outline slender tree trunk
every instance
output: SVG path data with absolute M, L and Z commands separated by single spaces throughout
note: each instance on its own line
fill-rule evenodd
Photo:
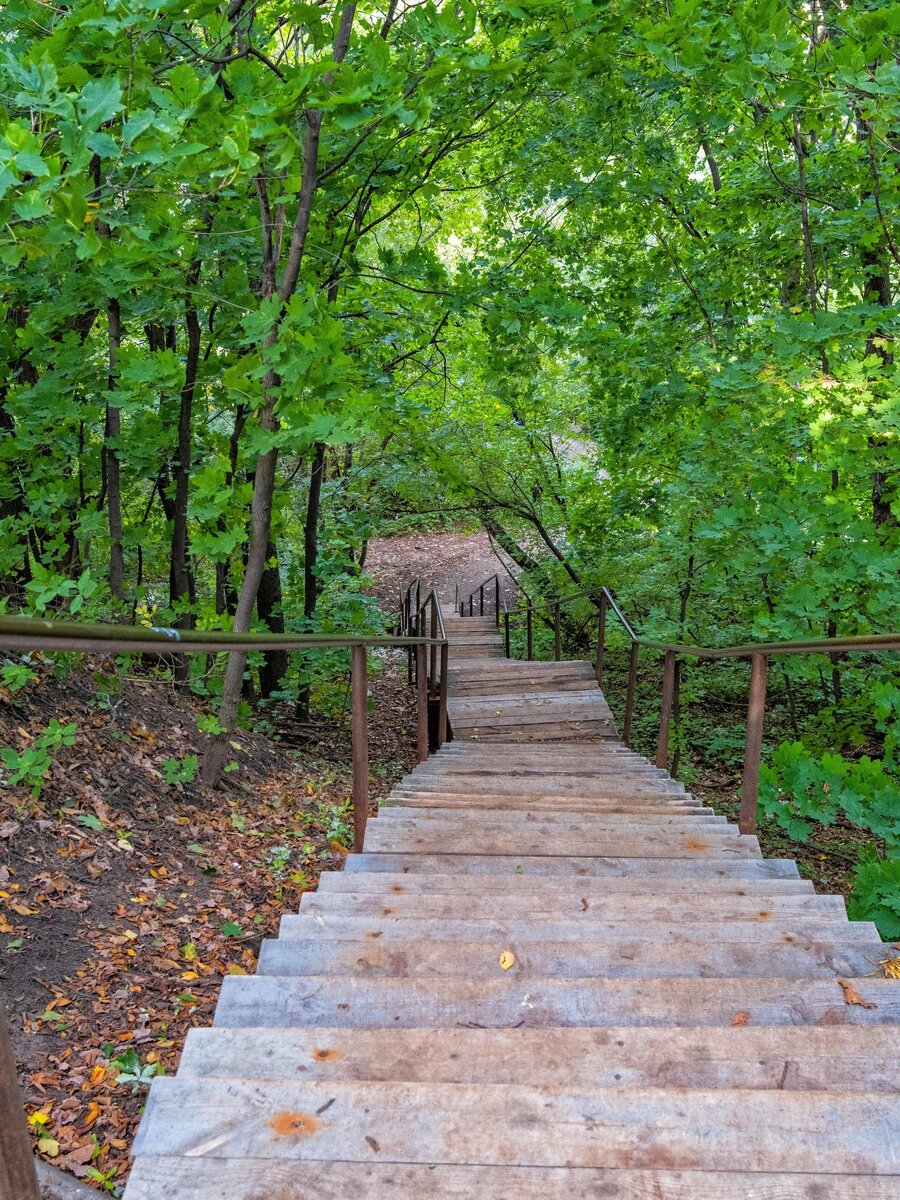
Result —
M 304 534 L 304 616 L 308 621 L 314 617 L 320 590 L 319 582 L 317 576 L 319 519 L 321 507 L 321 493 L 325 472 L 325 457 L 326 447 L 324 443 L 315 443 L 311 471 Z
M 681 717 L 681 688 L 683 676 L 683 661 L 676 657 L 673 698 L 673 725 L 676 732 L 675 745 L 671 768 L 671 774 L 676 777 L 679 767 L 682 754 Z M 679 636 L 681 641 L 685 641 L 685 628 L 695 569 L 695 555 L 691 553 L 688 559 L 686 577 L 679 594 Z M 691 527 L 688 540 L 690 546 L 693 542 L 693 529 Z
M 285 624 L 282 603 L 282 589 L 277 547 L 273 541 L 268 547 L 267 564 L 263 573 L 257 598 L 257 611 L 259 618 L 265 622 L 269 630 L 274 633 L 285 633 Z M 276 650 L 265 653 L 263 664 L 259 671 L 259 684 L 261 697 L 268 698 L 279 689 L 288 669 L 288 652 L 284 650 Z
M 273 224 L 264 179 L 256 180 L 260 206 L 263 253 L 262 265 L 262 300 L 270 300 L 276 295 L 282 306 L 286 305 L 296 290 L 304 255 L 318 180 L 318 159 L 322 120 L 321 111 L 308 108 L 300 192 L 280 285 L 275 288 L 277 262 L 281 241 L 277 220 Z M 277 465 L 277 447 L 273 446 L 260 454 L 256 464 L 246 568 L 233 623 L 234 633 L 248 632 L 267 558 Z M 202 781 L 210 787 L 218 782 L 225 759 L 228 735 L 235 723 L 246 661 L 246 654 L 235 652 L 229 654 L 218 721 L 223 731 L 208 743 L 201 770 Z M 263 401 L 259 424 L 263 432 L 274 434 L 279 428 L 274 395 L 278 380 L 273 371 L 269 371 L 263 381 Z M 356 8 L 355 2 L 343 8 L 332 52 L 335 66 L 343 60 L 348 50 Z M 281 318 L 279 314 L 264 344 L 264 352 L 270 351 L 277 343 Z M 321 81 L 327 86 L 331 80 L 331 72 L 326 72 Z
M 314 447 L 311 469 L 304 534 L 304 618 L 311 623 L 316 611 L 320 588 L 316 572 L 318 553 L 319 521 L 321 506 L 321 492 L 325 471 L 326 443 L 318 442 Z M 308 721 L 310 714 L 310 691 L 308 683 L 301 683 L 298 693 L 296 710 L 297 720 Z
M 102 451 L 106 484 L 106 502 L 110 543 L 109 581 L 111 594 L 116 601 L 125 602 L 123 534 L 120 463 L 116 443 L 121 433 L 121 409 L 108 402 L 106 408 L 104 443 Z M 122 338 L 120 305 L 117 298 L 111 298 L 107 305 L 108 333 L 108 388 L 111 394 L 116 390 L 118 373 L 118 356 Z
M 190 607 L 195 591 L 189 554 L 188 531 L 189 488 L 192 452 L 192 432 L 193 410 L 201 343 L 201 327 L 196 308 L 188 295 L 185 302 L 186 353 L 183 384 L 180 399 L 176 454 L 174 465 L 174 481 L 175 487 L 170 554 L 170 604 L 176 614 L 175 622 L 176 628 L 191 629 L 195 627 L 195 615 Z M 186 655 L 176 655 L 174 665 L 175 679 L 181 687 L 189 683 L 189 663 Z M 200 271 L 200 263 L 198 259 L 192 266 L 187 279 L 189 287 L 196 285 Z M 186 605 L 188 611 L 178 611 Z

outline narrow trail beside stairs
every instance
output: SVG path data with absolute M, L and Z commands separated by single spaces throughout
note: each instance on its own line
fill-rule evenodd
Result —
M 886 952 L 872 924 L 848 922 L 841 897 L 818 896 L 788 860 L 762 860 L 758 846 L 621 743 L 588 664 L 509 663 L 491 621 L 455 617 L 446 622 L 451 645 L 450 718 L 454 740 L 401 781 L 368 829 L 364 853 L 350 856 L 343 872 L 328 873 L 262 951 L 258 975 L 225 979 L 213 1029 L 191 1031 L 177 1077 L 154 1082 L 125 1200 L 570 1200 L 575 1197 L 675 1200 L 887 1200 L 900 1190 L 900 984 L 871 975 Z

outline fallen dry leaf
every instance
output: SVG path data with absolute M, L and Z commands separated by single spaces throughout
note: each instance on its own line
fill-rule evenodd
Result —
M 737 1013 L 731 1021 L 731 1025 L 736 1027 L 746 1025 L 749 1021 L 749 1011 L 744 1010 Z
M 877 1005 L 861 996 L 849 980 L 843 979 L 838 979 L 837 981 L 842 990 L 844 1003 L 848 1005 L 854 1005 L 859 1006 L 865 1009 L 876 1009 Z
M 499 964 L 502 969 L 506 971 L 512 968 L 516 961 L 515 955 L 510 951 L 504 951 L 500 953 L 499 960 Z

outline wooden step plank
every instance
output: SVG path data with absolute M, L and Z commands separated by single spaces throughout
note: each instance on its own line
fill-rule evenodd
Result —
M 546 775 L 584 779 L 650 779 L 670 783 L 674 782 L 669 774 L 646 763 L 593 762 L 587 757 L 555 760 L 552 748 L 548 748 L 544 760 L 517 764 L 500 760 L 473 762 L 459 755 L 440 758 L 436 755 L 409 772 L 409 776 L 451 778 L 462 780 L 485 778 L 529 780 L 540 783 Z
M 537 704 L 514 708 L 492 709 L 490 705 L 467 708 L 464 712 L 459 709 L 458 702 L 448 701 L 448 713 L 455 736 L 464 731 L 477 729 L 482 727 L 498 730 L 514 730 L 520 726 L 534 727 L 544 725 L 565 726 L 590 722 L 596 725 L 611 721 L 612 715 L 608 708 L 598 700 L 585 698 L 573 703 L 543 707 Z
M 408 773 L 409 777 L 420 778 L 425 777 L 452 778 L 457 780 L 490 778 L 542 782 L 546 776 L 570 777 L 580 779 L 647 779 L 670 783 L 674 782 L 668 773 L 649 764 L 592 763 L 585 758 L 559 762 L 552 757 L 552 750 L 548 750 L 544 761 L 514 765 L 497 761 L 470 762 L 465 759 L 449 757 L 441 759 L 435 755 Z
M 695 801 L 685 801 L 683 796 L 675 795 L 647 801 L 643 796 L 605 797 L 574 797 L 555 794 L 520 797 L 513 795 L 478 795 L 410 790 L 395 790 L 378 804 L 380 812 L 390 808 L 466 808 L 475 807 L 503 811 L 552 811 L 646 815 L 712 816 L 714 811 Z
M 498 956 L 506 950 L 515 957 L 507 973 L 523 978 L 555 976 L 569 978 L 592 977 L 600 973 L 609 978 L 729 978 L 827 979 L 863 976 L 887 954 L 879 942 L 842 943 L 840 928 L 834 930 L 834 941 L 744 942 L 723 941 L 707 945 L 649 943 L 643 939 L 614 943 L 592 940 L 589 930 L 578 943 L 496 938 L 475 942 L 438 942 L 414 938 L 383 941 L 329 939 L 317 930 L 307 939 L 272 939 L 262 942 L 257 973 L 263 975 L 297 976 L 353 974 L 357 976 L 493 978 L 502 970 Z
M 430 1030 L 262 1029 L 195 1028 L 188 1031 L 178 1075 L 211 1078 L 244 1074 L 253 1079 L 389 1080 L 462 1084 L 507 1083 L 541 1086 L 753 1088 L 794 1090 L 897 1091 L 900 1086 L 900 1041 L 891 1027 L 746 1026 L 702 1029 L 569 1028 L 553 1029 L 450 1029 Z
M 597 922 L 632 920 L 650 922 L 705 920 L 750 920 L 769 921 L 788 916 L 843 923 L 847 921 L 844 896 L 811 894 L 767 896 L 761 904 L 759 897 L 723 896 L 709 893 L 692 896 L 677 895 L 627 894 L 610 895 L 583 884 L 581 891 L 506 895 L 472 892 L 447 895 L 415 894 L 394 894 L 388 897 L 363 893 L 306 893 L 301 900 L 300 913 L 431 919 L 442 918 L 504 920 L 568 919 L 586 929 Z
M 579 719 L 582 713 L 589 713 L 593 718 L 611 718 L 611 711 L 599 691 L 591 691 L 511 695 L 501 695 L 461 698 L 450 696 L 448 703 L 448 709 L 457 725 L 468 725 L 477 722 L 502 718 L 507 720 L 539 718 L 558 720 Z
M 454 791 L 463 794 L 484 790 L 496 793 L 527 794 L 530 790 L 542 795 L 554 791 L 584 795 L 595 794 L 635 794 L 645 792 L 652 795 L 688 795 L 683 785 L 671 779 L 648 774 L 559 773 L 549 770 L 544 778 L 536 775 L 518 776 L 485 773 L 457 774 L 446 772 L 417 773 L 412 771 L 402 780 L 402 785 L 424 789 Z
M 573 722 L 531 723 L 525 728 L 518 728 L 512 725 L 499 727 L 494 730 L 486 726 L 473 726 L 456 730 L 453 736 L 461 740 L 469 740 L 489 744 L 495 740 L 516 741 L 524 743 L 546 743 L 564 739 L 570 741 L 580 738 L 593 742 L 603 738 L 615 736 L 615 725 L 611 722 L 589 721 Z
M 143 1155 L 137 1159 L 129 1179 L 124 1200 L 385 1200 L 549 1200 L 614 1197 L 618 1200 L 896 1200 L 900 1176 L 892 1176 L 722 1172 L 691 1172 L 655 1169 L 637 1170 L 391 1164 L 305 1161 L 301 1175 L 291 1161 L 212 1156 L 199 1159 Z
M 530 939 L 576 942 L 585 937 L 585 927 L 569 919 L 557 920 L 542 915 L 525 920 L 508 917 L 454 918 L 432 919 L 411 917 L 343 915 L 334 910 L 314 913 L 310 911 L 283 915 L 280 924 L 280 936 L 308 938 L 314 936 L 348 939 L 415 939 L 470 941 L 504 939 L 509 942 Z M 787 915 L 765 919 L 729 920 L 727 928 L 728 937 L 735 941 L 783 942 L 833 939 L 838 929 L 841 941 L 870 944 L 879 940 L 874 925 L 868 922 L 839 922 Z M 589 929 L 592 941 L 632 942 L 641 938 L 651 945 L 666 942 L 713 944 L 723 937 L 723 923 L 719 920 L 637 922 L 625 919 L 596 923 Z
M 753 1025 L 834 1024 L 887 1025 L 900 1021 L 900 989 L 893 980 L 854 978 L 850 983 L 871 1008 L 846 1004 L 838 980 L 717 979 L 499 978 L 488 980 L 341 977 L 324 975 L 298 979 L 269 976 L 224 977 L 214 1023 L 230 1027 L 243 1026 L 335 1025 L 348 1027 L 433 1028 L 457 1024 L 482 1027 L 546 1026 L 729 1026 L 738 1019 Z
M 405 832 L 420 831 L 430 832 L 453 828 L 452 816 L 458 819 L 459 829 L 498 832 L 529 826 L 546 830 L 548 835 L 574 833 L 581 824 L 586 834 L 619 833 L 626 835 L 635 835 L 647 832 L 677 832 L 685 829 L 700 831 L 700 836 L 725 836 L 738 830 L 722 816 L 711 814 L 653 812 L 646 814 L 630 812 L 577 811 L 554 809 L 541 809 L 523 804 L 519 810 L 476 807 L 478 798 L 473 798 L 472 803 L 462 808 L 383 806 L 373 821 Z
M 688 879 L 720 878 L 758 880 L 773 878 L 799 878 L 796 862 L 789 859 L 764 859 L 760 856 L 691 858 L 646 857 L 565 855 L 489 855 L 467 852 L 452 854 L 379 852 L 369 849 L 365 853 L 348 855 L 344 861 L 344 872 L 349 873 L 373 873 L 388 872 L 402 875 L 460 873 L 475 875 L 513 875 L 525 877 L 562 877 L 616 879 L 634 877 L 651 880 L 661 877 Z
M 591 877 L 584 879 L 575 875 L 538 875 L 512 871 L 507 875 L 479 874 L 477 887 L 480 894 L 523 895 L 563 892 L 572 894 L 586 887 L 610 895 L 629 893 L 667 894 L 693 896 L 701 893 L 759 897 L 761 909 L 765 898 L 777 894 L 813 894 L 813 882 L 795 875 L 744 878 L 725 872 L 686 878 L 675 875 L 608 876 L 599 886 Z M 426 893 L 456 895 L 472 886 L 460 873 L 442 872 L 426 873 L 324 871 L 318 880 L 318 892 L 328 894 L 337 892 L 370 893 L 382 895 Z
M 644 858 L 761 857 L 756 837 L 731 833 L 676 831 L 670 833 L 652 830 L 641 833 L 628 834 L 612 830 L 596 833 L 563 831 L 554 836 L 550 845 L 547 834 L 552 828 L 535 822 L 517 829 L 485 828 L 475 836 L 475 826 L 425 828 L 420 826 L 404 829 L 392 821 L 378 819 L 369 822 L 365 846 L 370 851 L 450 853 L 469 853 L 476 847 L 481 855 L 524 856 L 541 855 L 601 857 L 616 855 L 628 858 Z
M 850 1172 L 897 1176 L 896 1144 L 900 1136 L 900 1094 L 693 1089 L 689 1105 L 680 1089 L 529 1088 L 518 1085 L 484 1085 L 474 1088 L 451 1084 L 350 1081 L 253 1081 L 159 1078 L 153 1084 L 134 1151 L 140 1155 L 151 1143 L 155 1154 L 206 1155 L 371 1162 L 375 1152 L 379 1162 L 453 1162 L 508 1166 L 598 1166 L 645 1169 L 660 1165 L 684 1169 Z
M 493 680 L 482 677 L 470 680 L 464 675 L 458 675 L 455 679 L 448 676 L 448 684 L 454 698 L 483 697 L 512 692 L 518 689 L 526 689 L 532 694 L 540 694 L 544 691 L 575 693 L 586 691 L 596 692 L 596 680 L 576 676 L 568 677 L 560 675 L 547 676 L 542 680 L 525 679 L 520 676 L 505 674 Z

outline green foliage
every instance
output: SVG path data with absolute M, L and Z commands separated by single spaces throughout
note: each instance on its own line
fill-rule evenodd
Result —
M 853 888 L 848 907 L 849 916 L 853 919 L 874 921 L 882 937 L 887 940 L 900 939 L 900 857 L 879 859 L 872 850 L 856 869 Z
M 37 679 L 35 672 L 25 663 L 5 663 L 0 669 L 0 685 L 11 694 L 15 694 Z
M 136 1093 L 150 1086 L 154 1078 L 166 1074 L 162 1062 L 155 1062 L 143 1063 L 138 1052 L 133 1048 L 128 1048 L 120 1053 L 110 1060 L 110 1066 L 117 1070 L 116 1081 L 117 1085 L 129 1085 L 132 1093 Z
M 0 782 L 4 786 L 24 785 L 35 798 L 39 796 L 55 756 L 60 749 L 74 745 L 76 738 L 76 727 L 74 723 L 62 724 L 54 717 L 42 732 L 20 751 L 8 746 L 0 749 L 0 759 L 7 774 Z
M 163 775 L 165 782 L 170 784 L 191 783 L 196 779 L 199 769 L 199 760 L 197 755 L 186 755 L 181 757 L 169 757 L 163 763 Z
M 317 820 L 323 826 L 326 838 L 331 842 L 335 842 L 346 847 L 351 847 L 353 838 L 352 815 L 352 802 L 348 799 L 338 804 L 332 804 L 321 802 L 317 803 Z

